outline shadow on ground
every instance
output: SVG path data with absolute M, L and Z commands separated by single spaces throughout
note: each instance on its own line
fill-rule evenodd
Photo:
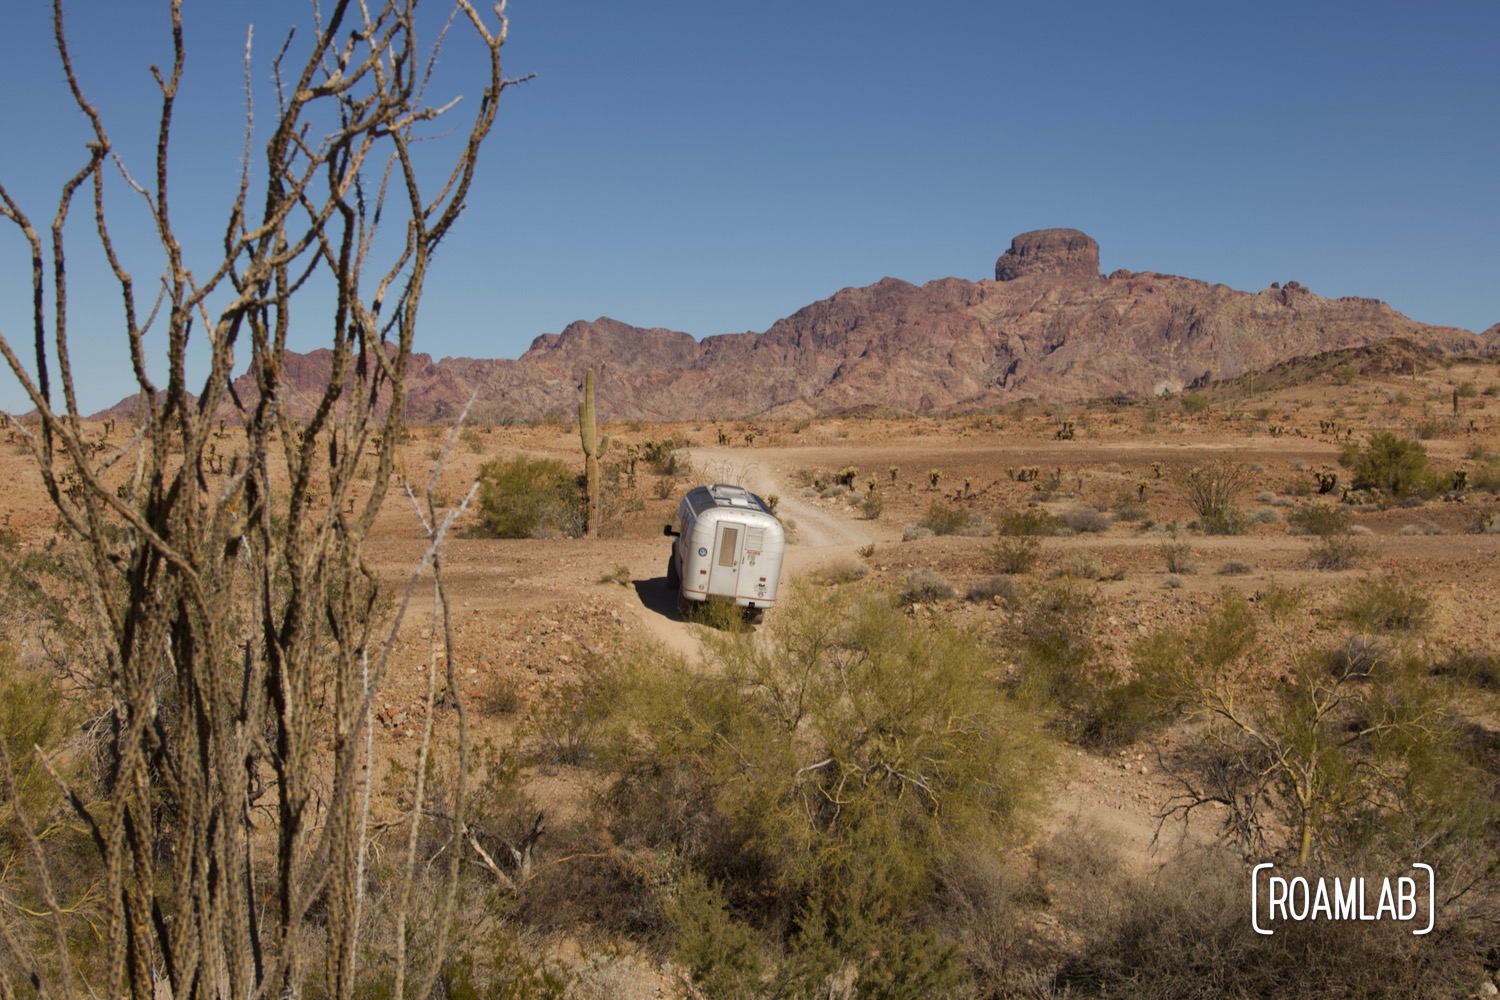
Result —
M 666 576 L 631 581 L 639 600 L 644 608 L 669 620 L 681 622 L 685 620 L 677 609 L 677 593 L 667 586 Z

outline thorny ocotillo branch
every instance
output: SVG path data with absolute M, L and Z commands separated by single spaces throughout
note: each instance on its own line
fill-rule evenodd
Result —
M 97 851 L 102 883 L 102 959 L 67 952 L 63 905 L 49 899 L 53 953 L 35 954 L 25 935 L 0 934 L 3 964 L 45 982 L 50 993 L 149 996 L 272 996 L 299 993 L 319 978 L 331 996 L 355 994 L 362 906 L 370 706 L 393 646 L 381 636 L 377 585 L 360 551 L 392 482 L 417 315 L 432 254 L 460 216 L 507 80 L 500 66 L 509 24 L 503 3 L 487 10 L 456 0 L 425 50 L 415 0 L 314 5 L 312 31 L 289 34 L 272 64 L 277 91 L 268 129 L 259 131 L 251 100 L 251 46 L 246 42 L 246 152 L 219 248 L 202 265 L 180 234 L 183 206 L 172 198 L 174 115 L 189 78 L 181 0 L 169 0 L 171 64 L 151 69 L 161 97 L 150 181 L 134 180 L 88 90 L 104 68 L 76 63 L 59 0 L 54 0 L 54 38 L 68 87 L 91 132 L 76 171 L 63 178 L 50 227 L 40 231 L 0 181 L 0 211 L 30 249 L 30 348 L 0 330 L 0 351 L 37 412 L 30 444 L 52 504 L 87 560 L 88 598 L 107 653 L 89 670 L 107 701 L 102 796 L 66 789 Z M 120 347 L 137 383 L 131 454 L 100 463 L 77 408 L 67 270 L 69 221 L 86 213 L 119 295 Z M 296 410 L 281 381 L 292 329 L 324 331 L 328 374 L 310 408 Z M 143 287 L 123 262 L 118 220 L 143 209 L 161 266 Z M 426 98 L 440 50 L 462 48 L 479 94 L 435 104 Z M 393 968 L 396 993 L 430 993 L 446 941 L 441 920 L 409 987 L 404 949 Z M 208 375 L 190 384 L 188 346 L 207 352 Z M 237 392 L 230 378 L 247 355 L 253 391 Z M 452 913 L 456 860 L 440 893 L 442 913 Z M 312 314 L 310 287 L 330 290 L 323 315 Z M 449 161 L 428 183 L 435 145 L 449 150 Z M 126 205 L 115 204 L 115 172 L 133 194 Z M 428 560 L 433 563 L 442 531 L 435 518 Z M 430 139 L 419 167 L 412 144 Z M 441 118 L 445 133 L 424 135 Z

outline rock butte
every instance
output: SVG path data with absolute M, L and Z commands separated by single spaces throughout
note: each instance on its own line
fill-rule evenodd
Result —
M 844 289 L 777 322 L 767 331 L 695 337 L 667 329 L 634 327 L 608 318 L 571 324 L 559 334 L 543 334 L 518 360 L 414 357 L 408 371 L 408 417 L 414 424 L 451 422 L 477 392 L 470 419 L 483 423 L 572 414 L 589 367 L 597 373 L 597 408 L 601 420 L 666 420 L 789 417 L 875 410 L 938 413 L 983 409 L 1026 398 L 1059 400 L 1159 393 L 1262 369 L 1290 359 L 1402 337 L 1441 354 L 1500 353 L 1495 327 L 1487 335 L 1415 322 L 1373 298 L 1324 298 L 1292 280 L 1252 293 L 1184 277 L 1120 270 L 1101 278 L 1098 243 L 1076 229 L 1044 229 L 1017 235 L 995 264 L 995 282 L 944 278 L 918 286 L 893 278 Z M 295 417 L 312 412 L 328 376 L 328 351 L 313 351 L 285 363 L 281 388 Z M 235 386 L 248 406 L 254 398 L 254 379 L 243 375 Z M 134 405 L 133 398 L 100 415 L 125 415 Z

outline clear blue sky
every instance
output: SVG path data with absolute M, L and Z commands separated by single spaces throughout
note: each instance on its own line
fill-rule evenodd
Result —
M 1078 227 L 1100 241 L 1104 267 L 1179 273 L 1251 291 L 1294 278 L 1320 294 L 1377 296 L 1417 320 L 1481 330 L 1500 320 L 1500 10 L 1495 0 L 1230 4 L 1081 2 L 1032 3 L 809 0 L 732 5 L 704 0 L 512 0 L 507 75 L 537 72 L 537 80 L 508 92 L 467 215 L 440 255 L 427 292 L 417 349 L 439 356 L 516 357 L 536 335 L 601 315 L 703 335 L 757 329 L 841 288 L 893 276 L 918 283 L 941 277 L 987 278 L 1013 234 L 1046 226 Z M 179 121 L 177 209 L 204 221 L 188 234 L 212 251 L 241 150 L 240 59 L 246 22 L 255 20 L 260 78 L 284 23 L 309 18 L 294 0 L 242 4 L 187 0 L 188 86 L 196 88 Z M 0 177 L 40 222 L 51 218 L 58 174 L 77 161 L 85 134 L 56 67 L 45 0 L 19 0 L 8 8 L 0 41 Z M 164 14 L 145 0 L 74 0 L 67 6 L 85 77 L 134 169 L 147 176 L 155 102 L 147 65 L 168 59 Z M 81 260 L 73 280 L 83 409 L 108 406 L 130 390 L 123 343 L 110 325 L 118 294 Z M 0 330 L 29 343 L 25 249 L 11 229 L 0 229 Z M 26 408 L 12 377 L 1 373 L 0 408 Z M 323 331 L 304 330 L 299 348 L 321 344 Z M 444 71 L 465 70 L 456 50 Z

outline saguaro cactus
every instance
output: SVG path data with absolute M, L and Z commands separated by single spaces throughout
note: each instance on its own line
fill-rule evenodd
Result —
M 608 436 L 598 437 L 595 412 L 594 374 L 591 368 L 586 371 L 584 396 L 579 405 L 579 429 L 582 447 L 585 454 L 585 477 L 586 511 L 585 532 L 588 537 L 597 537 L 601 515 L 600 490 L 601 478 L 599 461 L 609 442 Z

